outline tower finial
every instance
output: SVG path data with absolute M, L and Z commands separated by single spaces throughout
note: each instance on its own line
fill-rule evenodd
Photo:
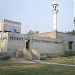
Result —
M 53 0 L 53 3 L 51 4 L 56 4 L 56 0 Z

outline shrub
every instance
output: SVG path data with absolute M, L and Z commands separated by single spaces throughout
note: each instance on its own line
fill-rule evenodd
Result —
M 41 57 L 40 60 L 46 60 L 48 58 L 46 57 Z
M 0 59 L 2 60 L 6 60 L 10 59 L 10 56 L 6 56 L 2 58 Z

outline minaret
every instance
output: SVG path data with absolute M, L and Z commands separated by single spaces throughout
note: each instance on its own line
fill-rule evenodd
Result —
M 58 8 L 57 10 L 58 3 L 57 5 L 56 0 L 53 0 L 52 7 L 53 20 L 53 31 L 57 31 L 57 18 Z

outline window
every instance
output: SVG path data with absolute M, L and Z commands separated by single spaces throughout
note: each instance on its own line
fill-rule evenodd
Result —
M 69 44 L 69 49 L 72 49 L 72 43 L 74 42 L 70 41 Z
M 3 40 L 7 39 L 7 37 L 3 37 Z
M 53 9 L 56 10 L 56 6 L 53 6 Z
M 55 5 L 55 9 L 56 11 L 56 7 Z
M 21 37 L 10 37 L 11 40 L 23 40 L 23 38 Z

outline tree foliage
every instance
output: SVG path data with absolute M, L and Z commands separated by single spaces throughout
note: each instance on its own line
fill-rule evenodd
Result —
M 75 35 L 75 30 L 71 30 L 73 31 L 65 32 L 69 34 Z M 74 28 L 75 26 L 75 16 L 74 18 Z
M 74 18 L 74 28 L 75 26 L 75 16 Z
M 39 31 L 35 31 L 29 30 L 27 34 L 30 35 L 39 34 Z
M 73 31 L 66 32 L 69 34 L 75 35 L 75 30 L 71 30 Z

